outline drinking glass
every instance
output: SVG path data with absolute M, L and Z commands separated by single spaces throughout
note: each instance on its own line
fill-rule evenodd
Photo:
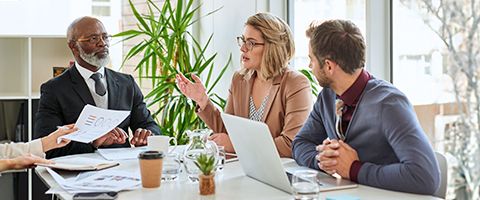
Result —
M 181 164 L 180 160 L 179 155 L 178 153 L 173 152 L 164 157 L 163 164 L 162 176 L 162 180 L 169 181 L 171 181 L 176 180 L 181 172 Z
M 198 182 L 198 176 L 200 172 L 199 168 L 195 165 L 195 162 L 198 156 L 206 151 L 202 150 L 190 150 L 185 153 L 184 162 L 185 168 L 187 175 L 189 181 L 194 182 Z
M 313 170 L 299 170 L 294 173 L 292 179 L 292 186 L 294 193 L 294 199 L 299 200 L 314 200 L 318 199 L 319 195 L 319 189 L 320 189 L 318 184 L 319 176 L 318 172 Z

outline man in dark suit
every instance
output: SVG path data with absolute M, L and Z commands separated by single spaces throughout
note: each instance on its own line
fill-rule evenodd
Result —
M 119 110 L 129 110 L 131 115 L 117 127 L 105 135 L 88 144 L 77 142 L 72 142 L 65 147 L 47 152 L 47 158 L 83 153 L 90 153 L 101 147 L 130 147 L 130 144 L 137 146 L 147 145 L 147 136 L 154 134 L 159 135 L 160 131 L 158 126 L 154 121 L 146 108 L 141 91 L 132 76 L 116 72 L 105 67 L 109 62 L 109 51 L 108 51 L 110 35 L 108 35 L 102 23 L 97 19 L 89 17 L 83 17 L 74 21 L 69 27 L 67 33 L 68 45 L 75 59 L 76 63 L 60 76 L 50 80 L 41 86 L 41 95 L 38 111 L 36 115 L 35 137 L 39 138 L 47 135 L 62 125 L 75 123 L 85 105 L 89 104 L 106 109 Z M 128 142 L 128 128 L 134 131 L 132 139 Z

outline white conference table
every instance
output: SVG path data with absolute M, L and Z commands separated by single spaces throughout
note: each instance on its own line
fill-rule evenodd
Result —
M 155 189 L 149 189 L 143 188 L 130 191 L 123 191 L 118 193 L 118 199 L 123 200 L 140 199 L 144 200 L 165 199 L 169 199 L 202 200 L 207 199 L 224 200 L 258 199 L 267 200 L 289 200 L 293 199 L 292 195 L 262 183 L 246 176 L 243 171 L 239 162 L 235 162 L 227 163 L 222 171 L 216 173 L 216 191 L 214 195 L 206 196 L 199 195 L 198 183 L 192 183 L 187 180 L 184 170 L 177 180 L 162 182 L 160 187 Z M 325 192 L 320 193 L 320 199 L 324 199 L 327 197 L 339 195 L 348 195 L 362 199 L 374 200 L 395 199 L 409 200 L 430 199 L 440 199 L 433 196 L 421 195 L 385 190 L 363 185 L 359 185 L 357 188 Z M 66 192 L 62 189 L 47 171 L 45 167 L 36 167 L 35 171 L 47 185 L 51 189 L 55 191 L 57 197 L 61 199 L 72 199 L 73 195 Z M 139 167 L 138 160 L 121 160 L 119 166 L 113 168 L 107 169 L 122 170 L 139 173 Z M 91 153 L 89 154 L 79 154 L 78 156 L 103 159 L 98 153 Z

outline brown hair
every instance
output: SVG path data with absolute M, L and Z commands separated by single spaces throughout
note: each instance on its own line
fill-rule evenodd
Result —
M 357 69 L 365 67 L 365 52 L 366 46 L 362 35 L 358 27 L 350 21 L 346 20 L 329 20 L 320 24 L 317 22 L 312 22 L 306 32 L 306 36 L 310 38 L 310 44 L 313 53 L 322 66 L 325 59 L 331 60 L 337 63 L 341 67 L 344 72 L 351 74 Z
M 288 63 L 295 53 L 295 47 L 291 30 L 285 21 L 278 17 L 268 13 L 258 13 L 248 18 L 245 24 L 251 26 L 262 33 L 263 38 L 265 41 L 265 49 L 263 53 L 260 69 L 260 74 L 257 75 L 267 79 L 269 79 L 282 74 L 288 66 Z M 254 71 L 242 67 L 240 74 L 244 75 L 245 79 L 249 79 Z

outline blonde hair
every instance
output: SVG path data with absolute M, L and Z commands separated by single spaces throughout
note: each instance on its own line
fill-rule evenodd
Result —
M 260 66 L 260 74 L 258 75 L 268 80 L 269 79 L 282 74 L 288 66 L 288 63 L 295 53 L 295 47 L 291 30 L 287 23 L 285 21 L 278 17 L 268 13 L 258 13 L 248 18 L 245 24 L 251 26 L 262 33 L 263 38 L 265 41 L 264 50 Z M 254 70 L 246 68 L 242 66 L 242 69 L 238 72 L 243 75 L 246 80 L 250 79 L 254 72 Z

